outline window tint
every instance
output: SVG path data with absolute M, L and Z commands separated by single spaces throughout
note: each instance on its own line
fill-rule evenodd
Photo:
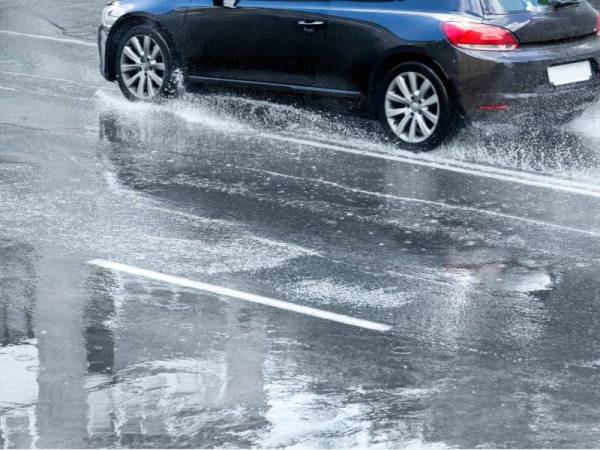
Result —
M 410 10 L 425 11 L 458 11 L 461 3 L 465 3 L 460 0 L 395 0 L 394 4 L 395 3 L 402 7 L 404 9 Z
M 506 14 L 524 12 L 531 12 L 542 11 L 551 8 L 552 0 L 482 0 L 487 7 L 487 9 L 490 13 L 499 14 Z
M 451 12 L 469 9 L 464 6 L 467 5 L 471 5 L 471 0 L 332 0 L 337 2 L 342 1 L 369 2 L 387 4 L 392 8 L 413 11 Z

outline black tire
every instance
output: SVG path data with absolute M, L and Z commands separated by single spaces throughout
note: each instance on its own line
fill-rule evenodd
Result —
M 176 96 L 179 92 L 179 87 L 180 83 L 177 78 L 179 71 L 176 64 L 173 51 L 158 29 L 151 25 L 141 24 L 134 26 L 123 33 L 120 36 L 114 61 L 118 84 L 124 96 L 131 101 L 135 101 L 158 102 Z M 123 53 L 126 47 L 132 38 L 137 37 L 143 42 L 143 38 L 147 36 L 152 39 L 153 43 L 157 44 L 160 49 L 162 58 L 162 63 L 164 63 L 163 82 L 159 89 L 155 89 L 155 92 L 147 97 L 142 97 L 135 95 L 127 85 L 127 75 L 123 71 L 121 63 Z M 153 87 L 157 84 L 153 82 Z
M 375 106 L 380 123 L 389 137 L 401 147 L 415 152 L 432 150 L 450 139 L 453 135 L 459 122 L 459 113 L 453 106 L 446 87 L 435 71 L 423 63 L 413 62 L 407 62 L 400 64 L 387 73 L 379 82 L 375 92 Z M 392 127 L 386 113 L 386 98 L 388 90 L 400 74 L 416 73 L 430 82 L 437 94 L 439 104 L 435 106 L 435 111 L 439 116 L 436 123 L 428 122 L 429 128 L 434 127 L 431 135 L 420 142 L 408 142 L 408 136 L 400 136 Z M 420 112 L 412 110 L 410 114 L 416 115 Z

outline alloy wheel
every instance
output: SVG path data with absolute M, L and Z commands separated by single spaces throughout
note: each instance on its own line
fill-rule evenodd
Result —
M 385 101 L 385 112 L 388 124 L 397 136 L 406 143 L 415 144 L 423 142 L 432 136 L 438 125 L 440 118 L 440 100 L 434 84 L 425 76 L 417 72 L 406 72 L 400 74 L 393 79 L 386 92 Z
M 124 84 L 131 94 L 140 100 L 151 99 L 157 96 L 161 89 L 164 83 L 166 72 L 166 66 L 164 54 L 157 42 L 152 37 L 145 35 L 140 36 L 134 36 L 130 38 L 123 48 L 120 61 L 120 69 L 123 79 Z

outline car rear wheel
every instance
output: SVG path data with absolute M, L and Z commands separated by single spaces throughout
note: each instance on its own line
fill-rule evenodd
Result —
M 125 97 L 133 101 L 155 101 L 172 96 L 177 92 L 177 81 L 175 76 L 174 63 L 171 51 L 166 41 L 155 28 L 148 25 L 138 25 L 133 27 L 121 36 L 118 48 L 116 63 L 118 84 Z
M 436 73 L 427 66 L 420 63 L 404 63 L 391 70 L 380 87 L 378 98 L 379 117 L 382 124 L 392 139 L 405 148 L 416 151 L 430 150 L 438 146 L 445 140 L 449 138 L 452 130 L 451 124 L 449 96 L 444 85 Z

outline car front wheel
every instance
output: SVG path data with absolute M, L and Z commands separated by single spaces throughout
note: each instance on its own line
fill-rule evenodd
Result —
M 390 72 L 381 85 L 378 97 L 378 104 L 380 121 L 392 139 L 398 142 L 401 146 L 410 150 L 419 151 L 431 150 L 450 137 L 452 126 L 449 96 L 443 83 L 435 72 L 425 65 L 420 63 L 404 63 L 399 65 Z
M 174 65 L 172 54 L 166 41 L 154 27 L 147 25 L 136 25 L 122 35 L 118 47 L 116 65 L 119 87 L 127 99 L 134 101 L 155 101 L 171 96 L 177 92 Z

